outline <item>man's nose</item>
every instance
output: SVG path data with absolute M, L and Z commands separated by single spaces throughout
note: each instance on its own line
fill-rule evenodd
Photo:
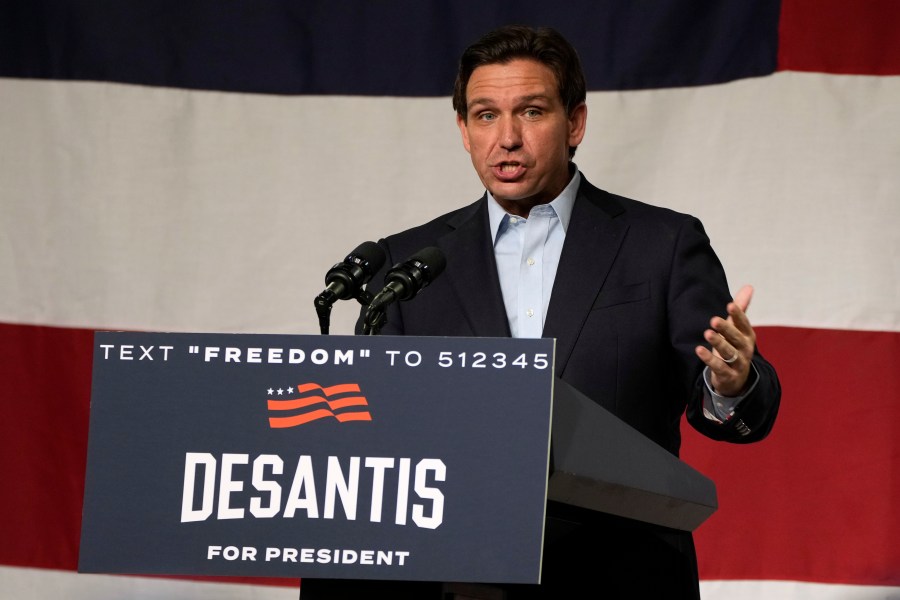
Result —
M 516 150 L 522 146 L 522 137 L 521 126 L 515 118 L 511 117 L 503 120 L 501 125 L 500 144 L 502 148 L 508 151 Z

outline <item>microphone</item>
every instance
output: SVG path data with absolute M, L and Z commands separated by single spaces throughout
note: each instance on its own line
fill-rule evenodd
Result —
M 442 273 L 446 265 L 446 260 L 440 249 L 436 247 L 428 247 L 419 251 L 403 262 L 392 267 L 385 276 L 385 286 L 372 300 L 369 304 L 367 315 L 373 315 L 377 312 L 381 312 L 389 305 L 397 300 L 404 301 L 412 299 Z
M 355 297 L 360 290 L 384 264 L 386 257 L 380 246 L 374 242 L 368 241 L 361 244 L 356 248 L 340 263 L 335 264 L 326 274 L 325 281 L 327 286 L 322 293 L 333 303 L 337 300 L 345 300 Z
M 362 305 L 367 305 L 371 297 L 365 291 L 363 287 L 385 263 L 386 257 L 384 252 L 376 242 L 367 241 L 355 248 L 342 262 L 335 264 L 325 275 L 326 288 L 313 300 L 319 319 L 322 333 L 328 333 L 328 322 L 332 305 L 338 300 L 346 300 L 355 297 Z

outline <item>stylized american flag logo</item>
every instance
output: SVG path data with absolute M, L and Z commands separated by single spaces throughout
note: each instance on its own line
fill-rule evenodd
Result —
M 288 388 L 288 394 L 296 397 L 290 398 L 268 398 L 268 404 L 270 428 L 286 428 L 298 426 L 323 418 L 333 418 L 340 422 L 357 421 L 371 421 L 367 400 L 361 393 L 359 384 L 351 383 L 322 387 L 314 383 L 297 385 L 296 391 Z M 269 395 L 274 392 L 270 388 Z M 284 390 L 278 390 L 279 395 Z

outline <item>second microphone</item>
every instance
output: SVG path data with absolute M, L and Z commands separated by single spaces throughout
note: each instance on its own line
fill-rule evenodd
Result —
M 370 301 L 369 312 L 379 311 L 396 301 L 405 301 L 413 298 L 443 272 L 446 265 L 446 260 L 441 250 L 436 247 L 427 247 L 417 252 L 406 260 L 397 264 L 389 270 L 385 276 L 385 287 Z

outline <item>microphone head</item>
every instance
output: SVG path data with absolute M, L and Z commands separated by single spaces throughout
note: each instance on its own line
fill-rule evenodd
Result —
M 425 287 L 440 275 L 446 267 L 446 258 L 440 249 L 436 247 L 428 247 L 419 251 L 408 259 L 407 263 L 421 270 L 424 276 L 421 287 Z
M 416 296 L 421 290 L 429 285 L 444 269 L 446 265 L 446 260 L 441 250 L 435 247 L 427 247 L 415 253 L 405 261 L 397 264 L 387 273 L 385 280 L 399 300 L 408 300 Z
M 366 275 L 365 284 L 383 266 L 386 260 L 386 256 L 383 250 L 377 243 L 370 241 L 366 241 L 361 244 L 348 255 L 345 260 L 346 263 L 359 265 L 364 271 Z
M 368 241 L 361 244 L 356 248 L 341 262 L 336 264 L 326 273 L 325 280 L 326 284 L 338 300 L 346 300 L 354 297 L 364 284 L 369 282 L 374 275 L 384 264 L 386 260 L 386 255 L 380 246 L 374 242 Z

